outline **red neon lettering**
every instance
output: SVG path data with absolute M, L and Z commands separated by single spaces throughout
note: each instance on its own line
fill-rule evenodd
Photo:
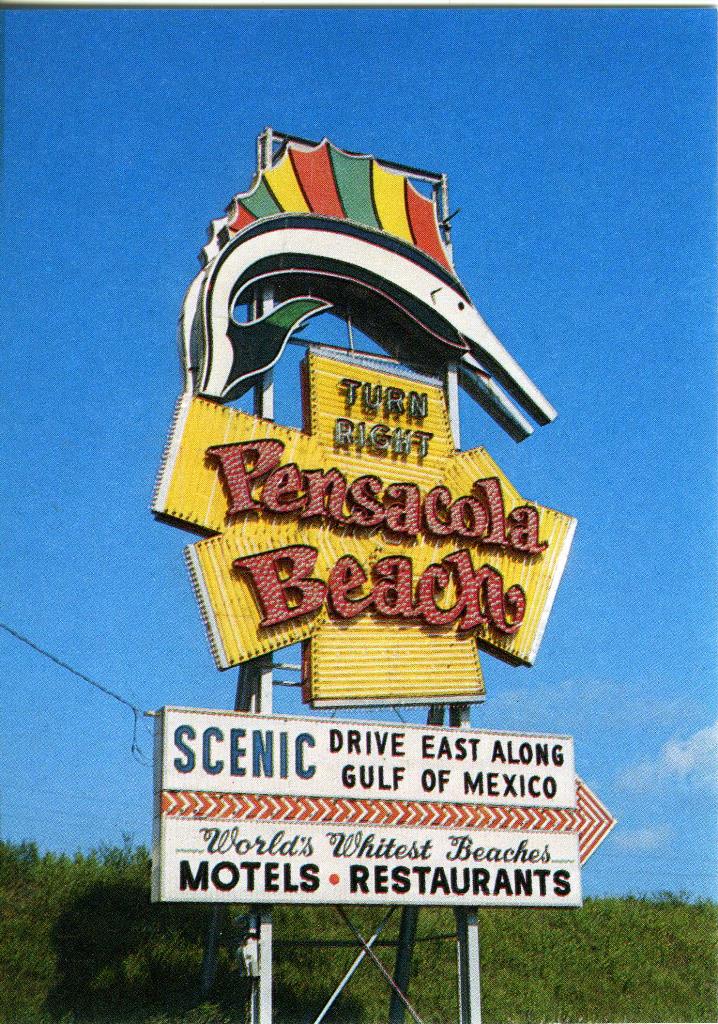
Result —
M 347 522 L 365 527 L 374 527 L 383 522 L 385 514 L 384 506 L 376 498 L 383 486 L 383 482 L 378 476 L 368 475 L 357 478 L 347 490 L 347 499 L 349 506 L 352 510 Z
M 468 496 L 458 498 L 451 507 L 450 512 L 451 529 L 454 533 L 464 537 L 475 538 L 482 538 L 488 527 L 488 514 L 483 505 L 475 498 Z
M 474 486 L 480 490 L 482 496 L 488 504 L 489 522 L 489 533 L 484 539 L 484 543 L 504 546 L 508 544 L 505 526 L 505 514 L 502 490 L 499 478 L 494 477 L 476 481 Z
M 502 574 L 486 564 L 474 571 L 469 552 L 461 550 L 446 557 L 441 563 L 428 566 L 418 579 L 414 603 L 413 564 L 408 556 L 392 556 L 378 560 L 372 571 L 373 588 L 370 593 L 352 597 L 352 593 L 367 585 L 369 578 L 361 564 L 353 556 L 343 555 L 330 572 L 327 584 L 311 575 L 317 560 L 317 552 L 313 547 L 297 545 L 235 560 L 234 565 L 237 571 L 248 576 L 263 615 L 260 625 L 264 627 L 275 626 L 318 611 L 328 597 L 330 614 L 340 619 L 351 620 L 372 608 L 383 617 L 423 621 L 432 626 L 447 626 L 458 621 L 458 631 L 464 633 L 485 625 L 509 636 L 518 630 L 524 619 L 526 600 L 523 589 L 515 583 L 504 595 Z M 436 596 L 448 587 L 453 573 L 458 598 L 451 608 L 440 608 Z
M 393 483 L 386 488 L 385 499 L 390 499 L 393 503 L 386 506 L 386 525 L 394 533 L 411 536 L 415 536 L 419 533 L 421 508 L 420 493 L 419 488 L 414 484 L 405 484 Z
M 282 442 L 274 440 L 258 440 L 254 441 L 209 447 L 206 453 L 209 458 L 218 462 L 222 477 L 229 493 L 230 504 L 228 515 L 232 516 L 239 513 L 259 508 L 259 504 L 252 499 L 251 485 L 265 476 L 279 465 L 284 446 Z
M 270 511 L 277 512 L 294 512 L 299 510 L 305 502 L 305 496 L 298 496 L 302 488 L 302 475 L 297 465 L 292 463 L 274 470 L 265 482 L 260 498 L 262 506 Z
M 331 571 L 328 583 L 329 601 L 330 609 L 337 617 L 348 620 L 357 617 L 371 606 L 373 598 L 371 592 L 368 596 L 358 599 L 350 599 L 349 594 L 353 591 L 365 585 L 367 581 L 367 576 L 361 565 L 353 556 L 346 555 L 341 557 Z
M 378 580 L 373 591 L 374 606 L 379 614 L 390 617 L 416 618 L 416 610 L 413 605 L 412 594 L 413 577 L 411 559 L 405 556 L 393 556 L 378 560 L 373 569 L 373 577 Z
M 458 627 L 460 631 L 467 631 L 487 622 L 486 615 L 482 613 L 480 586 L 482 578 L 474 573 L 473 566 L 469 553 L 465 550 L 461 550 L 445 558 L 443 564 L 449 563 L 456 577 L 458 598 L 455 608 L 462 617 Z
M 341 523 L 346 522 L 343 509 L 347 488 L 346 478 L 336 469 L 331 469 L 325 473 L 321 470 L 310 470 L 303 473 L 307 496 L 307 502 L 300 514 L 302 519 L 328 516 L 335 521 Z
M 537 508 L 527 505 L 514 508 L 508 517 L 509 535 L 509 542 L 513 549 L 533 555 L 546 550 L 548 543 L 539 541 L 539 518 Z
M 446 515 L 451 504 L 451 492 L 445 486 L 436 486 L 426 496 L 424 507 L 424 516 L 426 527 L 429 533 L 439 536 L 448 536 L 452 534 L 453 526 L 440 517 L 439 512 Z
M 462 550 L 444 558 L 444 564 L 449 563 L 453 568 L 458 579 L 459 603 L 463 605 L 463 615 L 458 627 L 460 632 L 466 632 L 480 625 L 488 623 L 499 632 L 509 635 L 514 634 L 519 628 L 523 620 L 526 604 L 524 590 L 518 585 L 513 585 L 504 596 L 503 578 L 499 572 L 486 564 L 474 571 L 469 552 Z M 512 622 L 507 616 L 507 612 L 511 613 Z
M 423 572 L 418 582 L 416 594 L 417 600 L 417 612 L 428 624 L 440 626 L 451 625 L 463 611 L 463 603 L 458 601 L 448 609 L 443 609 L 436 604 L 437 592 L 445 590 L 451 580 L 451 572 L 442 564 L 431 564 Z
M 264 616 L 260 623 L 263 627 L 277 625 L 317 611 L 323 604 L 327 590 L 326 584 L 321 580 L 309 577 L 317 561 L 318 552 L 313 547 L 297 545 L 275 550 L 268 553 L 236 559 L 233 564 L 236 570 L 249 576 Z

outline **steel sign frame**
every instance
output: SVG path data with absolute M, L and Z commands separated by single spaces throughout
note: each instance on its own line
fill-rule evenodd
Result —
M 405 1009 L 420 1021 L 406 997 L 418 905 L 425 902 L 455 907 L 460 1024 L 481 1024 L 477 905 L 581 905 L 581 867 L 616 822 L 574 770 L 572 738 L 471 730 L 468 706 L 486 696 L 477 647 L 516 664 L 533 664 L 571 546 L 576 520 L 522 499 L 483 449 L 460 452 L 459 385 L 517 442 L 556 417 L 554 408 L 484 322 L 454 270 L 447 177 L 267 129 L 257 138 L 257 174 L 211 225 L 200 272 L 187 289 L 177 333 L 186 386 L 178 404 L 151 508 L 156 516 L 202 535 L 185 556 L 218 667 L 240 666 L 234 713 L 165 707 L 156 713 L 152 899 L 214 903 L 202 971 L 202 994 L 209 997 L 216 972 L 218 937 L 227 903 L 251 902 L 251 925 L 240 952 L 252 979 L 251 1024 L 272 1024 L 272 903 L 391 903 L 404 905 L 394 980 L 370 950 L 385 922 L 367 943 L 341 911 L 363 950 L 318 1018 L 319 1022 L 365 955 L 374 960 L 392 989 L 390 1024 L 403 1024 Z M 301 640 L 303 698 L 315 708 L 430 703 L 426 727 L 272 716 L 272 651 Z M 350 353 L 307 347 L 303 431 L 273 423 L 273 370 L 299 327 L 329 309 L 346 319 Z M 382 650 L 405 650 L 425 685 L 394 669 L 389 687 L 375 677 Z M 379 344 L 392 359 L 354 352 L 352 323 Z M 226 404 L 253 388 L 254 416 L 241 415 Z M 310 610 L 309 593 L 325 596 Z M 415 187 L 430 184 L 431 199 Z M 448 704 L 450 728 L 441 727 Z

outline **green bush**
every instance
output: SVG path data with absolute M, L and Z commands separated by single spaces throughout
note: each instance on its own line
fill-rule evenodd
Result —
M 209 907 L 149 903 L 150 860 L 145 848 L 103 848 L 88 855 L 40 854 L 34 844 L 0 845 L 0 1020 L 4 1024 L 227 1024 L 241 1020 L 249 989 L 236 960 L 239 918 L 246 908 L 229 909 L 220 940 L 217 983 L 205 997 L 198 991 Z M 716 1021 L 716 905 L 665 894 L 655 898 L 589 899 L 581 910 L 493 909 L 480 912 L 483 1017 L 486 1024 L 524 1024 L 547 1021 Z M 352 936 L 331 907 L 278 908 L 274 912 L 275 958 L 274 998 L 276 1024 L 311 1024 L 358 951 L 356 945 L 318 945 L 317 939 L 345 942 Z M 421 909 L 409 996 L 426 1024 L 444 1024 L 457 1018 L 455 943 L 441 936 L 454 933 L 454 915 L 446 909 Z M 387 1019 L 388 989 L 373 965 L 365 961 L 327 1019 L 328 1024 L 379 1024 Z M 399 910 L 375 948 L 388 970 L 393 972 Z M 381 908 L 348 908 L 352 919 L 366 937 L 386 911 Z

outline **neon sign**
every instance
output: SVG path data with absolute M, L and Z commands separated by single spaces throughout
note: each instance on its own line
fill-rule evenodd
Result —
M 484 693 L 476 645 L 516 663 L 533 663 L 571 542 L 575 520 L 523 499 L 483 448 L 458 453 L 453 444 L 443 389 L 437 381 L 407 373 L 376 359 L 310 350 L 304 368 L 307 418 L 304 431 L 284 427 L 199 398 L 185 399 L 179 408 L 155 502 L 156 513 L 215 535 L 188 548 L 187 560 L 217 665 L 223 669 L 297 641 L 308 641 L 304 659 L 307 696 L 313 703 L 372 703 L 400 699 L 424 703 L 446 692 L 475 699 Z M 383 678 L 376 678 L 376 662 L 384 665 Z

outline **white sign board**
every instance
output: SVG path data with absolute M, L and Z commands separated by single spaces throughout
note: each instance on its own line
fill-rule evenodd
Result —
M 384 723 L 368 723 L 311 718 L 165 708 L 158 721 L 163 728 L 162 759 L 162 788 L 171 790 L 440 801 L 535 807 L 576 807 L 573 738 Z
M 581 891 L 572 738 L 480 731 L 165 708 L 156 717 L 153 899 L 169 901 L 507 905 L 581 905 Z

